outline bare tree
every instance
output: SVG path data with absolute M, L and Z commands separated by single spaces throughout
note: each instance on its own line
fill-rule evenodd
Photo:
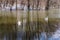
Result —
M 49 10 L 49 1 L 51 0 L 47 0 L 45 10 Z

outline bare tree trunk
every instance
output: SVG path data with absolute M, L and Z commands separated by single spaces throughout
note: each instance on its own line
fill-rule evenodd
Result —
M 37 0 L 37 9 L 38 11 L 39 1 L 39 0 Z
M 28 11 L 30 8 L 30 0 L 28 0 Z
M 45 10 L 49 10 L 49 1 L 51 0 L 47 0 Z
M 27 27 L 26 36 L 26 40 L 30 40 L 30 22 L 29 19 L 30 21 L 29 15 L 30 17 L 29 13 L 30 7 L 30 2 L 29 4 L 30 0 L 28 0 L 28 7 L 27 18 L 27 24 L 25 25 L 27 25 L 26 29 Z
M 17 9 L 17 0 L 16 1 L 16 11 Z

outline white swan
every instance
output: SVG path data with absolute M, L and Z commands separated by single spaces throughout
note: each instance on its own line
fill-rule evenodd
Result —
M 17 23 L 19 27 L 21 25 L 21 21 L 19 21 Z
M 19 10 L 23 9 L 24 6 L 20 4 L 15 5 L 17 4 L 15 2 L 13 6 L 12 5 L 12 10 L 15 10 L 17 6 L 17 9 L 21 9 Z
M 4 6 L 4 4 L 1 4 L 2 9 Z
M 14 3 L 13 7 L 12 5 L 12 10 L 16 10 L 16 3 Z
M 46 21 L 48 22 L 48 17 L 46 17 L 45 20 Z
M 7 9 L 9 10 L 11 8 L 8 6 L 4 8 Z
M 1 9 L 4 10 L 5 10 L 4 5 L 5 4 L 1 4 Z
M 33 9 L 31 5 L 30 8 L 31 11 Z
M 34 10 L 36 10 L 36 7 L 34 7 Z
M 43 7 L 42 10 L 45 10 L 45 7 Z
M 10 10 L 10 4 L 7 4 L 7 6 L 5 6 L 5 9 Z
M 17 4 L 17 9 L 22 9 L 23 6 L 21 4 Z
M 33 9 L 36 10 L 36 7 L 35 4 Z
M 45 10 L 45 7 L 41 7 L 40 6 L 41 10 Z
M 28 9 L 27 5 L 24 6 L 24 11 L 27 11 Z

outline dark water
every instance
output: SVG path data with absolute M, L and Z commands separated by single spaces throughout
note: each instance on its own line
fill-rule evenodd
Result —
M 60 14 L 58 9 L 54 10 L 44 11 L 28 11 L 30 12 L 26 11 L 20 11 L 22 10 L 18 11 L 0 11 L 0 39 L 3 40 L 60 40 L 60 36 L 58 36 L 59 34 L 59 30 L 60 24 L 59 26 L 60 22 L 59 19 L 60 21 L 60 15 L 59 17 Z M 57 29 L 58 29 L 58 30 L 57 31 Z

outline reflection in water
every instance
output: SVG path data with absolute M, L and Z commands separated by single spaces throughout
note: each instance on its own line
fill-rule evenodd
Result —
M 21 10 L 20 11 L 18 10 L 18 11 L 12 11 L 11 13 L 10 11 L 0 11 L 0 13 L 1 15 L 0 15 L 0 31 L 1 32 L 0 35 L 2 36 L 0 37 L 1 40 L 57 40 L 58 39 L 59 40 L 59 38 L 56 38 L 54 36 L 56 36 L 57 34 L 56 35 L 57 31 L 56 31 L 59 26 L 59 20 L 58 20 L 58 17 L 55 18 L 53 20 L 52 17 L 58 16 L 58 12 L 55 13 L 56 10 L 53 12 L 52 11 L 49 11 L 49 12 L 46 11 L 34 11 L 33 10 L 28 12 L 28 11 L 22 11 Z M 48 14 L 48 16 L 47 16 L 47 13 L 50 13 L 50 14 Z M 29 13 L 29 16 L 28 16 L 28 13 Z M 55 15 L 57 13 L 57 15 Z M 48 21 L 48 23 L 46 21 Z M 51 20 L 48 20 L 51 19 Z M 50 18 L 48 19 L 48 18 Z M 53 15 L 52 15 L 53 14 Z M 55 16 L 54 15 L 55 15 Z M 29 17 L 29 18 L 28 17 Z M 56 33 L 55 32 L 56 32 Z M 2 34 L 2 35 L 1 35 Z M 59 36 L 60 37 L 60 36 Z M 1 38 L 2 37 L 2 38 Z

